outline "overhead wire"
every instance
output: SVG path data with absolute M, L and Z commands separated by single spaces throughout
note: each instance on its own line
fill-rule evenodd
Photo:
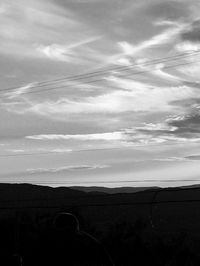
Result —
M 127 196 L 137 196 L 139 192 L 140 193 L 145 194 L 149 194 L 153 193 L 153 197 L 152 198 L 151 203 L 156 203 L 156 198 L 158 194 L 158 193 L 177 192 L 191 191 L 198 190 L 200 191 L 200 186 L 198 187 L 169 187 L 165 188 L 157 187 L 149 187 L 149 189 L 142 190 L 134 192 L 129 193 L 123 192 L 117 192 L 113 194 L 108 193 L 104 194 L 88 194 L 86 191 L 85 195 L 73 197 L 71 196 L 60 197 L 44 198 L 30 198 L 20 199 L 14 200 L 16 202 L 24 202 L 45 201 L 66 200 L 73 199 L 78 200 L 85 199 L 89 198 L 90 199 L 93 197 L 102 199 L 106 197 L 107 198 L 111 198 L 115 197 L 116 194 L 123 194 Z M 84 190 L 79 189 L 78 190 L 76 186 L 69 186 L 65 188 L 75 191 L 74 190 L 78 192 L 84 192 Z M 2 183 L 0 184 L 11 185 L 30 185 L 29 183 Z M 4 200 L 3 200 L 1 199 L 0 203 L 6 203 L 13 202 L 13 199 L 9 200 L 8 199 Z M 31 184 L 31 185 L 35 185 L 36 184 Z M 58 188 L 60 187 L 56 188 L 55 189 L 60 189 Z M 54 190 L 54 188 L 50 188 L 52 189 Z
M 136 149 L 144 147 L 154 147 L 158 146 L 159 147 L 160 145 L 165 146 L 184 145 L 185 144 L 185 140 L 184 142 L 177 142 L 163 143 L 159 143 L 141 144 L 137 143 L 137 144 L 131 146 L 113 147 L 98 148 L 84 149 L 75 150 L 63 151 L 64 152 L 60 151 L 59 152 L 55 151 L 34 152 L 32 153 L 24 153 L 6 154 L 0 154 L 0 158 L 14 157 L 29 156 L 47 155 L 51 154 L 62 155 L 69 155 L 75 153 L 87 152 L 102 151 L 122 150 L 127 150 Z M 193 142 L 189 143 L 192 145 L 196 145 L 198 142 L 200 145 L 200 142 L 196 141 L 197 142 Z M 155 159 L 150 159 L 153 160 Z
M 21 93 L 21 95 L 26 94 L 24 95 L 39 93 L 43 92 L 46 93 L 47 91 L 51 91 L 59 89 L 65 89 L 74 88 L 71 86 L 60 86 L 56 87 L 50 88 L 44 90 L 30 91 L 25 92 Z M 163 67 L 162 69 L 167 69 L 174 68 L 179 66 L 183 66 L 193 64 L 200 62 L 200 60 L 196 60 L 198 61 L 186 62 L 182 63 L 173 65 Z M 139 75 L 153 72 L 152 69 L 151 70 L 139 71 L 134 73 L 130 73 L 120 76 L 120 78 L 133 76 L 135 75 Z M 97 79 L 95 80 L 87 81 L 85 84 L 91 84 L 103 81 L 106 79 Z M 80 86 L 84 84 L 82 83 L 83 84 L 78 84 L 75 86 Z
M 25 208 L 32 209 L 50 209 L 68 207 L 74 207 L 72 206 L 81 207 L 95 207 L 117 206 L 125 206 L 144 205 L 151 205 L 151 201 L 137 201 L 135 202 L 131 202 L 113 203 L 106 203 L 108 204 L 102 203 L 96 203 L 90 204 L 86 203 L 78 204 L 74 203 L 62 204 L 51 206 L 45 206 L 41 205 L 35 206 L 0 206 L 0 210 L 3 209 L 5 210 L 10 209 L 27 209 Z M 185 200 L 176 200 L 156 201 L 156 204 L 172 204 L 179 203 L 177 204 L 195 203 L 200 202 L 200 199 L 189 199 Z
M 50 88 L 44 90 L 30 91 L 20 93 L 20 97 L 22 95 L 26 95 L 38 93 L 45 93 L 49 91 L 53 91 L 59 89 L 65 89 L 74 88 L 71 86 L 60 86 L 56 87 Z M 174 68 L 179 66 L 183 66 L 191 64 L 194 64 L 200 62 L 200 60 L 196 60 L 198 61 L 187 62 L 168 66 L 166 66 L 161 69 L 167 69 Z M 131 76 L 143 74 L 152 72 L 152 70 L 147 70 L 145 71 L 138 72 L 132 73 L 127 74 L 125 75 L 119 77 L 121 78 Z M 97 79 L 99 80 L 94 80 L 86 82 L 85 85 L 103 81 L 105 79 Z M 4 95 L 2 96 L 4 97 L 0 96 L 0 99 L 5 98 L 9 98 Z M 79 86 L 83 85 L 83 83 L 82 84 L 78 84 L 75 86 Z
M 190 64 L 198 62 L 199 61 L 195 61 L 191 62 L 186 62 L 179 64 L 172 65 L 170 66 L 166 66 L 162 68 L 165 69 L 172 68 L 177 66 Z M 13 155 L 15 154 L 5 155 L 0 155 L 0 157 L 21 156 L 28 155 L 26 156 L 33 155 L 38 155 L 38 153 L 29 153 L 31 154 L 21 154 Z M 128 75 L 123 75 L 122 77 L 126 76 L 130 76 L 139 74 L 151 72 L 153 70 L 149 70 L 145 71 L 133 73 L 129 73 Z M 39 153 L 39 154 L 43 155 L 44 154 L 57 153 L 55 152 L 41 152 L 43 153 Z M 59 88 L 57 87 L 53 87 L 55 88 L 50 88 L 45 90 L 45 92 L 51 90 Z M 93 80 L 88 82 L 85 84 L 96 82 L 101 80 Z M 32 91 L 30 92 L 26 92 L 26 94 L 32 93 L 36 93 L 41 91 Z M 181 180 L 181 182 L 191 182 L 192 180 Z M 162 182 L 174 182 L 171 180 L 167 181 L 159 181 Z M 12 88 L 12 90 L 16 90 L 18 88 Z M 154 180 L 154 181 L 151 182 L 159 182 Z M 176 182 L 177 182 L 177 180 L 173 181 Z M 2 91 L 4 90 L 0 90 L 0 92 Z M 193 180 L 195 181 L 197 181 L 198 180 Z M 114 149 L 113 147 L 112 149 Z M 145 182 L 147 182 L 146 180 Z M 109 181 L 108 183 L 110 183 Z M 56 184 L 58 184 L 57 182 Z
M 200 182 L 200 179 L 181 179 L 177 180 L 171 179 L 165 179 L 161 180 L 155 179 L 145 179 L 141 180 L 125 180 L 107 181 L 82 181 L 76 182 L 60 181 L 54 182 L 45 180 L 44 182 L 38 181 L 40 182 L 30 180 L 29 182 L 33 184 L 40 184 L 40 185 L 44 184 L 48 184 L 53 185 L 53 184 L 57 185 L 58 184 L 68 185 L 83 184 L 81 183 L 88 184 L 108 184 L 133 183 L 171 183 L 188 182 Z M 24 183 L 23 180 L 22 182 Z
M 109 202 L 105 204 L 106 203 L 87 203 L 77 204 L 77 199 L 82 201 L 87 199 L 88 200 L 95 197 L 95 199 L 104 199 L 114 198 L 116 194 L 96 195 L 90 195 L 86 193 L 84 196 L 72 197 L 58 197 L 60 198 L 55 197 L 51 199 L 47 198 L 24 199 L 10 200 L 1 200 L 4 204 L 14 202 L 31 202 L 31 203 L 35 202 L 40 201 L 40 203 L 45 201 L 46 202 L 54 201 L 54 206 L 40 205 L 30 206 L 0 206 L 0 210 L 17 209 L 27 209 L 25 208 L 32 209 L 51 209 L 76 206 L 77 207 L 94 207 L 119 206 L 123 206 L 146 205 L 150 205 L 150 217 L 149 217 L 152 228 L 154 230 L 156 229 L 153 220 L 153 207 L 157 204 L 176 204 L 195 203 L 200 202 L 200 199 L 194 199 L 172 200 L 156 200 L 158 193 L 168 192 L 187 191 L 200 190 L 200 187 L 184 188 L 151 188 L 147 190 L 138 192 L 145 194 L 153 193 L 152 200 L 146 201 L 139 201 L 137 200 L 133 202 L 123 202 L 113 203 Z M 55 200 L 71 200 L 76 200 L 70 203 L 59 203 L 59 205 L 55 205 Z M 124 193 L 127 197 L 138 195 L 138 193 L 127 193 L 129 194 Z M 77 189 L 74 186 L 73 189 Z
M 190 182 L 200 182 L 200 179 L 181 179 L 177 180 L 171 179 L 165 179 L 161 180 L 155 179 L 145 179 L 141 180 L 125 180 L 107 181 L 82 181 L 77 182 L 61 181 L 54 181 L 54 182 L 49 180 L 41 181 L 33 180 L 29 180 L 13 181 L 8 184 L 24 184 L 24 183 L 36 185 L 67 185 L 74 186 L 78 185 L 79 186 L 83 186 L 80 184 L 90 184 L 91 186 L 94 184 L 99 184 L 97 185 L 104 184 L 122 184 L 127 183 L 125 184 L 136 183 L 171 183 Z M 1 180 L 1 184 L 7 184 L 9 180 L 5 180 L 3 183 Z
M 73 199 L 77 200 L 86 199 L 90 199 L 94 197 L 103 199 L 104 198 L 111 198 L 115 197 L 116 194 L 123 194 L 127 196 L 134 196 L 139 194 L 137 193 L 148 194 L 153 193 L 153 197 L 151 201 L 151 203 L 156 203 L 156 198 L 158 194 L 158 193 L 175 192 L 179 192 L 199 190 L 200 192 L 200 187 L 170 187 L 166 188 L 156 187 L 149 187 L 149 189 L 128 193 L 120 192 L 112 194 L 106 193 L 106 195 L 104 194 L 88 194 L 86 191 L 85 195 L 73 197 L 71 196 L 60 197 L 44 198 L 31 198 L 20 199 L 14 200 L 16 202 L 27 202 L 42 201 L 46 201 L 65 200 Z M 79 192 L 82 190 L 77 189 L 76 186 L 70 186 L 65 188 L 75 191 Z M 9 199 L 3 200 L 1 199 L 0 203 L 7 203 L 12 202 L 14 201 L 12 200 L 7 200 Z M 11 185 L 20 185 L 19 183 L 14 183 L 10 184 L 6 183 L 2 183 L 0 184 Z M 28 183 L 22 183 L 21 185 L 31 185 Z M 30 184 L 33 185 L 35 184 Z
M 154 65 L 173 61 L 179 59 L 183 59 L 193 55 L 199 55 L 200 51 L 196 51 L 190 53 L 182 54 L 174 56 L 157 59 L 146 61 L 148 62 L 137 64 L 132 64 L 131 66 L 125 67 L 119 67 L 118 70 L 122 71 L 120 72 L 132 70 L 133 67 L 137 67 L 140 66 L 144 67 L 150 65 Z M 78 74 L 77 76 L 73 76 L 66 78 L 54 80 L 43 82 L 37 82 L 34 86 L 34 84 L 30 87 L 31 89 L 54 85 L 58 81 L 62 83 L 65 82 L 73 81 L 77 81 L 81 80 L 95 77 L 99 75 L 106 74 L 110 73 L 110 71 L 115 70 L 117 69 L 112 69 L 108 71 L 105 71 L 101 73 L 96 72 L 95 76 L 90 74 L 95 72 L 92 72 L 87 74 L 83 74 L 78 77 Z M 89 84 L 94 83 L 105 80 L 106 79 L 98 78 L 100 79 L 90 80 L 75 85 L 78 86 L 85 84 Z M 16 90 L 24 86 L 19 86 L 17 87 L 5 88 L 0 90 L 0 94 L 2 92 L 7 92 L 11 91 Z M 51 90 L 71 87 L 71 85 L 61 85 L 63 86 L 59 86 L 50 88 L 43 90 L 42 91 L 47 91 Z M 152 68 L 151 70 L 139 71 L 135 73 L 131 73 L 127 75 L 123 75 L 122 77 L 132 75 L 136 75 L 145 73 L 152 72 Z M 30 91 L 22 93 L 20 94 L 25 94 L 36 93 L 41 92 L 41 89 L 36 91 Z M 179 66 L 179 64 L 175 65 L 163 67 L 163 69 L 165 69 L 169 67 Z M 190 64 L 195 62 L 184 62 L 184 64 Z M 23 85 L 26 86 L 28 85 Z
M 82 74 L 69 76 L 52 80 L 40 82 L 37 84 L 42 85 L 49 84 L 49 82 L 57 82 L 65 80 L 70 81 L 75 79 L 76 80 L 87 78 L 87 76 L 92 77 L 100 74 L 101 75 L 107 73 L 108 73 L 111 71 L 117 70 L 124 71 L 128 70 L 132 67 L 136 67 L 142 65 L 148 65 L 154 63 L 158 64 L 160 60 L 170 59 L 174 59 L 173 60 L 180 58 L 178 57 L 182 57 L 184 58 L 192 55 L 199 54 L 200 51 L 197 51 L 191 50 L 189 51 L 184 53 L 166 57 L 162 58 L 158 58 L 146 61 L 147 62 L 142 63 L 138 63 L 130 64 L 127 66 L 119 66 L 110 68 L 103 70 L 96 71 L 85 73 Z

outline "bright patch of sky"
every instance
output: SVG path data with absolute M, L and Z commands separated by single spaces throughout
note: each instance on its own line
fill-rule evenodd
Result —
M 127 185 L 162 186 L 195 184 L 199 182 L 200 167 L 198 165 L 200 150 L 200 79 L 199 75 L 200 65 L 200 1 L 158 0 L 109 0 L 72 0 L 21 0 L 14 2 L 10 0 L 2 0 L 0 6 L 0 67 L 1 71 L 0 90 L 0 182 L 26 182 L 52 184 L 102 185 L 115 186 Z M 164 181 L 172 178 L 172 183 Z M 186 182 L 181 179 L 192 180 Z

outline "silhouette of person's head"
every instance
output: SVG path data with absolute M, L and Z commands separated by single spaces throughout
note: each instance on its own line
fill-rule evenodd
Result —
M 78 232 L 79 230 L 79 222 L 78 220 L 73 214 L 69 213 L 62 212 L 62 213 L 57 214 L 54 219 L 54 227 L 59 230 L 62 230 L 67 231 L 73 233 Z

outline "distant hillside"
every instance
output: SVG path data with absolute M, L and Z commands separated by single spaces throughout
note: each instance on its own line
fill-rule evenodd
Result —
M 73 189 L 65 187 L 52 188 L 52 187 L 45 186 L 41 186 L 29 184 L 10 184 L 0 183 L 0 200 L 3 199 L 8 199 L 19 200 L 30 199 L 28 200 L 41 198 L 47 199 L 51 199 L 64 196 L 70 197 L 68 196 L 81 196 L 85 194 L 85 193 L 80 191 L 76 191 Z
M 113 188 L 115 189 L 100 188 L 101 191 L 92 191 L 99 188 L 89 188 L 89 192 L 80 191 L 80 187 L 75 189 L 75 187 L 71 188 L 63 187 L 53 188 L 45 186 L 40 186 L 28 184 L 0 184 L 0 219 L 11 216 L 15 217 L 17 213 L 22 213 L 27 212 L 32 215 L 36 215 L 39 213 L 51 213 L 53 214 L 63 210 L 78 213 L 87 223 L 92 225 L 96 229 L 101 231 L 106 230 L 115 224 L 125 221 L 132 223 L 138 219 L 142 219 L 148 226 L 150 231 L 152 230 L 152 224 L 154 229 L 167 232 L 171 231 L 186 230 L 200 234 L 199 226 L 200 220 L 200 187 L 196 186 L 192 187 L 166 188 Z M 142 191 L 136 190 L 147 189 Z
M 152 189 L 159 188 L 157 187 L 119 187 L 115 188 L 101 187 L 93 186 L 89 187 L 81 186 L 73 186 L 69 188 L 71 188 L 75 190 L 78 190 L 86 192 L 97 193 L 95 192 L 104 193 L 112 194 L 121 193 L 133 193 L 147 190 Z
M 113 198 L 118 198 L 117 194 L 127 194 L 127 196 L 138 192 L 159 189 L 155 187 L 121 187 L 117 188 L 97 187 L 83 187 L 79 186 L 69 187 L 58 187 L 54 188 L 46 186 L 42 186 L 29 184 L 14 184 L 0 183 L 0 205 L 9 204 L 13 204 L 15 205 L 20 202 L 22 206 L 27 204 L 31 205 L 35 202 L 39 203 L 45 201 L 49 203 L 69 203 L 72 201 L 77 203 L 83 198 L 86 202 L 89 198 L 90 200 L 99 199 L 104 201 L 111 197 Z M 123 196 L 121 195 L 120 198 Z

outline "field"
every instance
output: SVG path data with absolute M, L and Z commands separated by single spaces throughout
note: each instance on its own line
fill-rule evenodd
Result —
M 190 188 L 185 188 L 163 189 L 155 188 L 134 193 L 122 193 L 110 194 L 103 192 L 85 192 L 78 190 L 67 188 L 56 188 L 42 187 L 23 184 L 21 185 L 14 185 L 1 184 L 0 189 L 1 247 L 4 252 L 8 256 L 16 251 L 25 255 L 27 246 L 31 248 L 42 231 L 47 230 L 51 231 L 51 222 L 56 213 L 63 211 L 73 213 L 79 220 L 81 229 L 92 235 L 102 242 L 110 254 L 116 265 L 147 265 L 147 260 L 149 265 L 198 265 L 199 261 L 200 237 L 200 190 L 198 187 Z

